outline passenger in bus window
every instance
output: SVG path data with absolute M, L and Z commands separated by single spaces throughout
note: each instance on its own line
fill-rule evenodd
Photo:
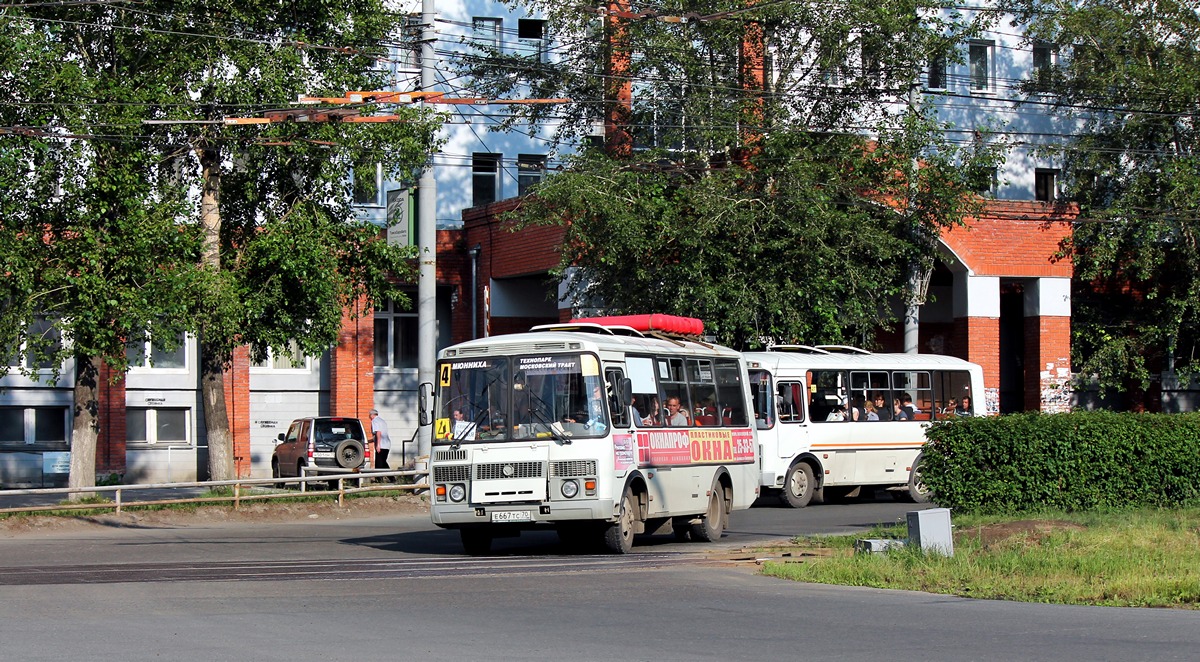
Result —
M 955 410 L 956 416 L 963 417 L 969 417 L 973 416 L 971 405 L 971 400 L 970 396 L 963 396 L 959 405 Z
M 903 406 L 899 399 L 893 399 L 893 410 L 891 416 L 891 420 L 896 421 L 903 421 L 912 420 L 912 418 L 908 411 Z
M 950 398 L 947 402 L 946 407 L 941 410 L 944 417 L 954 417 L 957 415 L 956 411 L 958 408 L 958 402 L 956 398 Z
M 634 418 L 638 426 L 656 426 L 660 425 L 659 421 L 660 415 L 660 407 L 657 395 L 649 397 L 649 405 L 647 408 L 647 414 L 643 415 L 637 404 L 637 398 L 645 396 L 634 396 L 632 405 Z
M 890 411 L 888 409 L 886 405 L 886 399 L 883 393 L 876 393 L 873 398 L 873 403 L 875 412 L 878 418 L 875 420 L 886 421 L 891 419 Z
M 681 410 L 680 398 L 674 397 L 667 398 L 666 409 L 666 417 L 665 424 L 669 426 L 688 426 L 689 422 L 686 413 Z
M 839 404 L 834 407 L 827 416 L 825 420 L 828 421 L 836 421 L 838 422 L 847 420 L 847 414 L 844 406 Z
M 848 419 L 852 421 L 863 421 L 867 420 L 866 417 L 865 402 L 863 397 L 855 397 L 853 400 L 852 405 L 848 413 Z
M 911 419 L 915 418 L 915 415 L 922 412 L 914 405 L 912 398 L 908 393 L 904 393 L 901 397 L 903 407 L 909 415 L 910 420 Z
M 864 403 L 864 420 L 869 421 L 879 421 L 880 418 L 873 402 L 869 401 Z

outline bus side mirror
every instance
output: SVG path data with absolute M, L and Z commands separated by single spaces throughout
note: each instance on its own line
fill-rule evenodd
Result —
M 432 413 L 433 405 L 433 384 L 429 382 L 419 384 L 418 396 L 419 426 L 426 426 L 431 425 L 433 421 Z
M 615 386 L 617 392 L 614 394 L 617 401 L 628 407 L 632 400 L 632 380 L 629 378 L 622 378 Z

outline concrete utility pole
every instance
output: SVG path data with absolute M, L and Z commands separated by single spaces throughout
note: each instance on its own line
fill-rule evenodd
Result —
M 920 308 L 925 303 L 926 291 L 929 275 L 918 261 L 914 260 L 909 266 L 909 285 L 908 298 L 905 303 L 904 332 L 904 353 L 919 353 Z M 914 154 L 909 184 L 910 196 L 908 203 L 909 222 L 912 230 L 918 236 L 922 236 L 924 232 L 919 228 L 917 220 L 913 218 L 919 166 L 919 159 Z M 910 85 L 908 98 L 909 112 L 916 114 L 919 106 L 919 82 L 914 82 Z
M 434 383 L 435 374 L 437 328 L 436 309 L 436 185 L 431 154 L 418 180 L 418 227 L 419 249 L 418 316 L 418 384 Z M 422 25 L 420 70 L 422 91 L 429 92 L 435 87 L 435 13 L 434 0 L 422 0 Z M 418 451 L 414 469 L 421 472 L 427 468 L 431 451 L 433 428 L 431 424 L 418 427 Z

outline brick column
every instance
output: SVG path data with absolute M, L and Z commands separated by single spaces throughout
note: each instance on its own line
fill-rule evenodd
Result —
M 999 413 L 1000 364 L 999 349 L 1000 327 L 1000 278 L 956 274 L 954 285 L 954 328 L 951 353 L 981 366 L 984 374 L 984 394 L 971 394 L 977 400 L 982 397 L 988 413 Z
M 343 310 L 342 327 L 337 345 L 330 351 L 330 415 L 356 417 L 362 419 L 366 425 L 368 411 L 374 406 L 374 309 L 360 300 L 356 305 L 359 313 L 356 317 L 353 310 Z
M 1059 412 L 1069 411 L 1071 399 L 1070 379 L 1071 375 L 1070 351 L 1071 343 L 1070 300 L 1070 278 L 1039 278 L 1025 289 L 1025 316 L 1024 321 L 1025 343 L 1025 409 L 1030 411 Z
M 123 375 L 113 382 L 113 371 L 102 361 L 99 376 L 98 394 L 99 406 L 98 435 L 96 451 L 96 471 L 98 478 L 113 474 L 123 475 L 126 471 L 126 383 Z
M 243 346 L 234 349 L 232 365 L 224 372 L 224 381 L 225 399 L 231 434 L 233 441 L 233 455 L 235 467 L 235 475 L 240 478 L 251 477 L 250 425 L 250 402 L 249 347 Z

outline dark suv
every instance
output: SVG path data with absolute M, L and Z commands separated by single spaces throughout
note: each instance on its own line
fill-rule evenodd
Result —
M 271 461 L 273 478 L 301 476 L 304 469 L 325 468 L 354 469 L 366 467 L 368 462 L 366 451 L 367 445 L 363 425 L 359 419 L 347 417 L 309 417 L 295 420 L 291 423 L 286 434 L 280 433 Z

